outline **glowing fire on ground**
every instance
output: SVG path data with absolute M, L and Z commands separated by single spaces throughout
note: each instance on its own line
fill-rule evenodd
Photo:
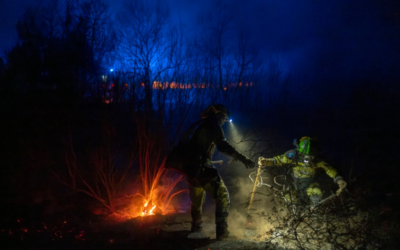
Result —
M 183 179 L 183 175 L 177 178 L 167 177 L 163 181 L 164 185 L 160 185 L 160 180 L 163 175 L 165 168 L 162 166 L 157 172 L 156 177 L 152 180 L 142 179 L 143 183 L 144 183 L 150 186 L 149 190 L 147 191 L 147 195 L 140 193 L 135 194 L 133 202 L 128 211 L 129 217 L 133 218 L 138 216 L 142 217 L 154 215 L 159 213 L 164 215 L 169 213 L 175 210 L 170 206 L 171 201 L 178 195 L 188 190 L 184 189 L 173 192 L 173 190 L 177 184 L 179 182 Z
M 149 211 L 148 208 L 148 202 L 145 202 L 144 206 L 142 210 L 141 215 L 142 216 L 154 215 L 153 211 L 156 207 L 156 205 L 154 205 Z
M 177 176 L 172 171 L 165 168 L 165 164 L 166 160 L 165 151 L 163 144 L 158 145 L 160 140 L 159 135 L 153 134 L 151 130 L 148 129 L 147 123 L 143 121 L 142 116 L 135 119 L 138 131 L 138 136 L 137 140 L 138 144 L 138 155 L 140 170 L 140 181 L 137 183 L 142 187 L 138 187 L 136 192 L 133 196 L 131 205 L 128 209 L 128 213 L 132 218 L 140 216 L 142 217 L 152 215 L 163 214 L 167 214 L 171 211 L 174 211 L 174 206 L 172 206 L 171 201 L 174 197 L 188 190 L 184 189 L 177 191 L 174 190 L 178 183 L 183 180 L 183 175 Z

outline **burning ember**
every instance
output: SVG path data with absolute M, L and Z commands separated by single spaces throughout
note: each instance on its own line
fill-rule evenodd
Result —
M 153 210 L 155 209 L 156 205 L 154 205 L 149 211 L 148 208 L 148 202 L 145 202 L 144 206 L 142 210 L 141 216 L 145 216 L 154 215 Z

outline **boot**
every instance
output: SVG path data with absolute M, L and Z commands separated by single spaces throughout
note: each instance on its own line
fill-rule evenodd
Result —
M 191 217 L 192 219 L 191 232 L 201 232 L 202 230 L 202 222 L 203 224 L 202 217 L 202 213 L 198 211 L 192 210 L 191 208 Z
M 229 235 L 230 237 L 230 233 L 227 228 L 228 227 L 221 227 L 217 226 L 216 229 L 216 239 L 219 241 L 224 241 L 228 240 Z
M 193 223 L 192 221 L 191 232 L 202 232 L 202 222 L 198 223 Z
M 201 240 L 205 239 L 209 239 L 202 231 L 202 227 L 201 222 L 199 223 L 192 223 L 191 232 L 187 237 L 189 239 Z
M 215 215 L 216 231 L 216 239 L 220 241 L 225 240 L 229 237 L 230 234 L 227 228 L 228 228 L 227 219 L 229 214 L 228 212 L 228 208 L 226 207 L 222 207 L 224 208 L 217 208 L 216 211 Z
M 229 232 L 228 228 L 227 230 L 227 225 L 226 227 L 222 227 L 217 225 L 216 230 L 216 240 L 219 241 L 227 241 L 229 240 L 232 241 L 240 239 L 235 235 Z

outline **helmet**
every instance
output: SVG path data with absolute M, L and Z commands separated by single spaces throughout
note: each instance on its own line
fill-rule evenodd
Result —
M 300 141 L 298 149 L 298 151 L 301 155 L 302 154 L 308 155 L 310 153 L 310 149 L 311 139 L 310 137 L 305 136 L 301 138 Z
M 315 140 L 314 140 L 309 137 L 305 136 L 300 139 L 300 142 L 297 146 L 297 150 L 299 155 L 303 160 L 305 164 L 310 164 L 310 162 L 312 162 L 318 154 L 319 152 L 318 146 Z
M 210 116 L 215 116 L 219 114 L 223 114 L 221 115 L 225 118 L 225 122 L 229 120 L 229 114 L 228 110 L 225 105 L 219 104 L 214 104 L 216 105 L 211 105 L 205 110 L 201 112 L 201 114 L 202 118 L 206 118 Z
M 300 142 L 298 146 L 298 152 L 301 154 L 306 155 L 310 155 L 317 156 L 315 155 L 319 154 L 319 147 L 317 141 L 307 136 L 305 136 L 300 139 Z

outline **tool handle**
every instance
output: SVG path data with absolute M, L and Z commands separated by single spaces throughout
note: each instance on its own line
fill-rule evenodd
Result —
M 217 161 L 211 161 L 211 164 L 218 164 L 222 165 L 223 164 L 223 160 L 219 160 Z

